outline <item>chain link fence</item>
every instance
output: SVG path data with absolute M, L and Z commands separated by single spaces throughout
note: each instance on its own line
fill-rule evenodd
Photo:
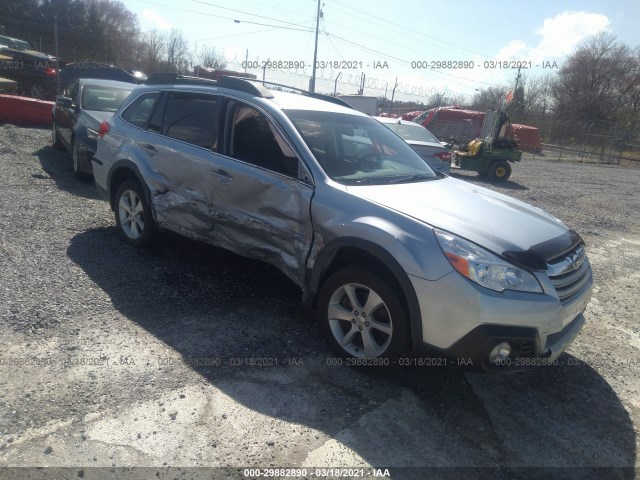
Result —
M 617 122 L 582 122 L 575 120 L 560 120 L 549 114 L 534 114 L 512 113 L 510 118 L 513 123 L 534 127 L 538 129 L 541 147 L 531 154 L 553 160 L 579 161 L 583 162 L 617 164 L 630 162 L 640 166 L 640 129 Z M 358 94 L 377 97 L 379 101 L 379 111 L 399 115 L 416 110 L 426 110 L 433 107 L 433 100 L 436 96 L 439 105 L 451 105 L 451 98 L 461 96 L 452 94 L 448 99 L 447 94 L 430 87 L 403 83 L 400 78 L 393 82 L 366 76 L 355 69 L 345 70 L 317 69 L 315 91 L 331 95 L 349 95 Z M 297 68 L 280 68 L 284 66 L 265 60 L 234 60 L 227 60 L 226 69 L 251 74 L 261 80 L 308 90 L 312 73 L 310 66 L 293 65 Z M 470 125 L 462 124 L 457 128 L 473 130 Z
M 632 162 L 640 164 L 640 130 L 628 123 L 605 121 L 579 121 L 568 119 L 558 119 L 551 115 L 520 114 L 516 113 L 511 115 L 514 123 L 524 124 L 538 128 L 540 137 L 541 151 L 540 155 L 550 159 L 579 161 L 583 162 L 613 164 Z

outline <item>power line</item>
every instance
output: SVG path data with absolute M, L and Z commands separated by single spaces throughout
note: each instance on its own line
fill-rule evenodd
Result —
M 379 51 L 356 43 L 334 34 L 327 34 L 343 42 L 350 44 L 355 47 L 367 51 L 395 60 L 407 65 L 410 65 L 411 62 Z M 456 78 L 470 82 L 479 84 L 483 84 L 492 86 L 494 84 L 464 77 L 435 70 L 427 69 L 421 71 L 427 74 L 445 75 L 449 77 Z M 459 83 L 458 81 L 453 83 Z
M 231 17 L 227 17 L 206 12 L 199 11 L 166 5 L 146 0 L 132 0 L 140 3 L 158 6 L 165 8 L 173 9 L 196 14 L 233 21 L 236 23 L 242 23 L 277 28 L 285 30 L 309 32 L 311 29 L 294 28 L 292 27 L 255 22 L 247 20 L 241 20 Z
M 222 6 L 201 0 L 191 0 L 192 2 L 205 5 L 212 7 L 234 12 L 248 15 L 269 20 L 281 22 L 281 23 L 291 25 L 298 25 L 292 22 L 288 22 L 271 17 L 255 14 L 253 13 Z
M 402 30 L 396 30 L 396 32 L 406 35 L 406 31 L 409 31 L 419 35 L 419 36 L 429 38 L 435 41 L 452 46 L 458 49 L 468 51 L 482 56 L 488 58 L 493 58 L 493 56 L 489 55 L 446 41 L 434 36 L 409 28 L 405 25 L 401 25 L 391 21 L 354 8 L 344 4 L 337 0 L 332 1 L 343 7 L 356 12 L 360 15 L 364 15 L 379 20 L 384 25 L 386 26 L 390 24 L 398 27 Z

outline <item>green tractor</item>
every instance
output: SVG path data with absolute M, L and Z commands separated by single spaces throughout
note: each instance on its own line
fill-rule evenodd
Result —
M 497 112 L 487 112 L 485 119 L 485 124 L 490 133 L 484 140 L 478 138 L 470 141 L 467 145 L 453 151 L 451 166 L 452 171 L 460 170 L 477 171 L 479 175 L 495 181 L 505 181 L 510 177 L 512 170 L 510 163 L 519 162 L 522 157 L 522 151 L 518 150 L 516 141 L 504 138 L 509 115 L 501 110 Z

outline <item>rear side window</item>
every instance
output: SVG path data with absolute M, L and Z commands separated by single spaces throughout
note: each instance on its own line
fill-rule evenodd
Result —
M 215 131 L 215 112 L 216 96 L 187 93 L 171 93 L 168 97 L 163 121 L 162 132 L 166 136 L 205 148 L 211 149 L 214 143 Z
M 122 118 L 128 122 L 140 128 L 145 128 L 159 94 L 158 92 L 154 92 L 142 95 L 137 99 L 126 109 L 122 115 Z

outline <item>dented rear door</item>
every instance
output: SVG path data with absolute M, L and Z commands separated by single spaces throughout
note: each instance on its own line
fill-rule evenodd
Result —
M 211 172 L 215 162 L 214 152 L 217 126 L 216 117 L 217 96 L 190 92 L 166 92 L 148 127 L 148 132 L 138 137 L 138 148 L 146 157 L 147 164 L 153 169 L 154 173 L 151 196 L 158 222 L 167 228 L 192 238 L 213 241 L 213 227 L 210 214 Z

